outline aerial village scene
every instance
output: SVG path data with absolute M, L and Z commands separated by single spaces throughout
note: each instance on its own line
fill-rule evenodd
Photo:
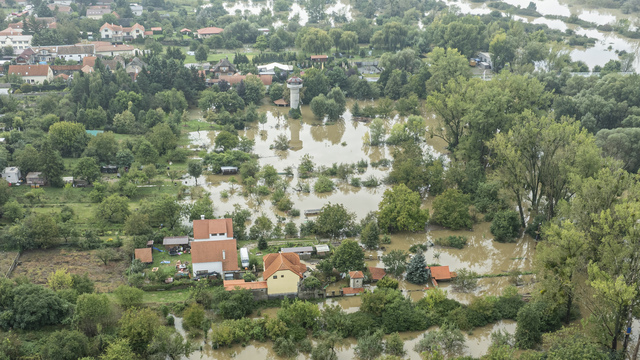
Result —
M 0 0 L 0 360 L 251 360 L 264 359 L 335 360 L 462 359 L 505 360 L 636 360 L 640 352 L 640 117 L 640 1 L 634 0 L 109 0 Z

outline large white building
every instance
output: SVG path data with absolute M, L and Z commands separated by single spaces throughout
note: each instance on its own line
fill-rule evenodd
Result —
M 20 53 L 24 50 L 30 47 L 33 36 L 31 35 L 22 35 L 22 29 L 16 29 L 8 28 L 0 32 L 0 47 L 4 47 L 9 46 L 13 47 L 15 53 Z

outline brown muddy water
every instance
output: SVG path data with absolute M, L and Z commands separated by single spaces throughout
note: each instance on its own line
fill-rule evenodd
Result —
M 302 120 L 284 119 L 287 109 L 268 105 L 259 110 L 267 112 L 267 124 L 252 124 L 239 134 L 255 141 L 254 151 L 259 157 L 260 166 L 273 165 L 278 172 L 284 172 L 286 167 L 293 167 L 294 174 L 304 155 L 309 154 L 317 167 L 323 166 L 329 167 L 334 163 L 352 164 L 364 159 L 369 163 L 383 159 L 392 159 L 393 146 L 370 146 L 363 144 L 363 138 L 369 130 L 369 124 L 351 121 L 351 114 L 348 110 L 338 122 L 325 124 L 313 116 L 308 106 L 302 106 Z M 305 179 L 298 179 L 297 174 L 287 179 L 289 186 L 288 192 L 295 207 L 301 211 L 320 208 L 327 203 L 342 203 L 360 219 L 376 209 L 387 186 L 381 185 L 375 188 L 354 187 L 343 181 L 333 178 L 336 188 L 332 193 L 315 193 L 312 188 L 317 178 Z M 233 211 L 235 205 L 251 208 L 255 215 L 264 214 L 275 220 L 275 214 L 285 216 L 270 203 L 269 198 L 242 197 L 239 185 L 232 186 L 229 180 L 231 176 L 209 175 L 198 178 L 198 185 L 203 184 L 204 189 L 209 192 L 214 203 L 215 214 L 220 216 Z M 198 131 L 189 135 L 192 146 L 211 149 L 213 141 L 217 135 L 217 131 Z M 387 176 L 390 169 L 381 167 L 375 168 L 369 166 L 364 173 L 352 175 L 364 180 L 374 175 L 380 181 Z M 444 143 L 438 139 L 429 139 L 424 150 L 435 156 L 440 156 L 444 151 Z M 279 135 L 284 135 L 288 138 L 291 149 L 284 151 L 275 150 L 271 148 Z M 297 192 L 292 189 L 299 183 L 308 183 L 313 190 L 309 193 Z M 386 125 L 389 130 L 395 123 L 406 121 L 403 118 L 386 119 Z M 290 219 L 299 224 L 304 222 L 306 218 L 302 217 Z M 192 185 L 196 182 L 192 178 L 183 180 L 186 185 Z M 220 195 L 225 190 L 229 195 L 227 199 Z M 360 106 L 366 106 L 368 102 L 360 102 Z M 351 107 L 352 103 L 348 102 L 347 107 Z

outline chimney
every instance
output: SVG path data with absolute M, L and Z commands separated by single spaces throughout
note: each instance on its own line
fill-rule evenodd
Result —
M 222 259 L 225 260 L 226 258 L 226 253 L 224 249 L 222 252 Z
M 205 220 L 205 215 L 201 215 L 201 220 Z

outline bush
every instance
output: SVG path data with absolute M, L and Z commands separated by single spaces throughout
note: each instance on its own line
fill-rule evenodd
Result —
M 185 311 L 183 315 L 183 328 L 188 331 L 201 330 L 202 328 L 202 324 L 205 318 L 205 314 L 204 309 L 201 305 L 197 304 L 191 304 Z
M 300 211 L 299 209 L 291 208 L 288 213 L 290 216 L 295 217 L 300 216 Z
M 433 210 L 432 220 L 436 223 L 442 226 L 457 230 L 464 228 L 471 228 L 472 222 L 469 210 L 469 196 L 464 194 L 459 190 L 453 189 L 449 189 L 436 197 L 433 202 Z
M 362 181 L 362 185 L 366 187 L 376 187 L 380 185 L 380 183 L 378 179 L 373 175 L 370 175 L 366 180 Z
M 335 186 L 335 185 L 332 180 L 324 176 L 320 176 L 317 180 L 314 185 L 314 191 L 318 193 L 332 192 L 334 190 Z
M 520 234 L 520 229 L 521 227 L 519 214 L 515 211 L 511 210 L 506 210 L 497 212 L 491 224 L 490 231 L 495 236 L 495 240 L 499 242 L 513 242 Z
M 414 244 L 410 246 L 409 251 L 410 252 L 415 254 L 419 252 L 422 252 L 427 251 L 428 248 L 426 244 L 420 243 L 416 244 Z
M 474 272 L 467 269 L 462 269 L 457 272 L 457 277 L 453 281 L 454 286 L 461 291 L 469 291 L 474 290 L 477 286 L 477 282 L 478 274 Z
M 131 287 L 124 285 L 120 285 L 114 292 L 116 299 L 117 303 L 125 309 L 133 307 L 139 307 L 142 303 L 142 298 L 144 294 L 142 290 Z
M 461 249 L 466 245 L 467 241 L 467 237 L 463 236 L 452 236 L 454 235 L 443 238 L 437 238 L 434 242 L 436 245 L 445 246 Z

